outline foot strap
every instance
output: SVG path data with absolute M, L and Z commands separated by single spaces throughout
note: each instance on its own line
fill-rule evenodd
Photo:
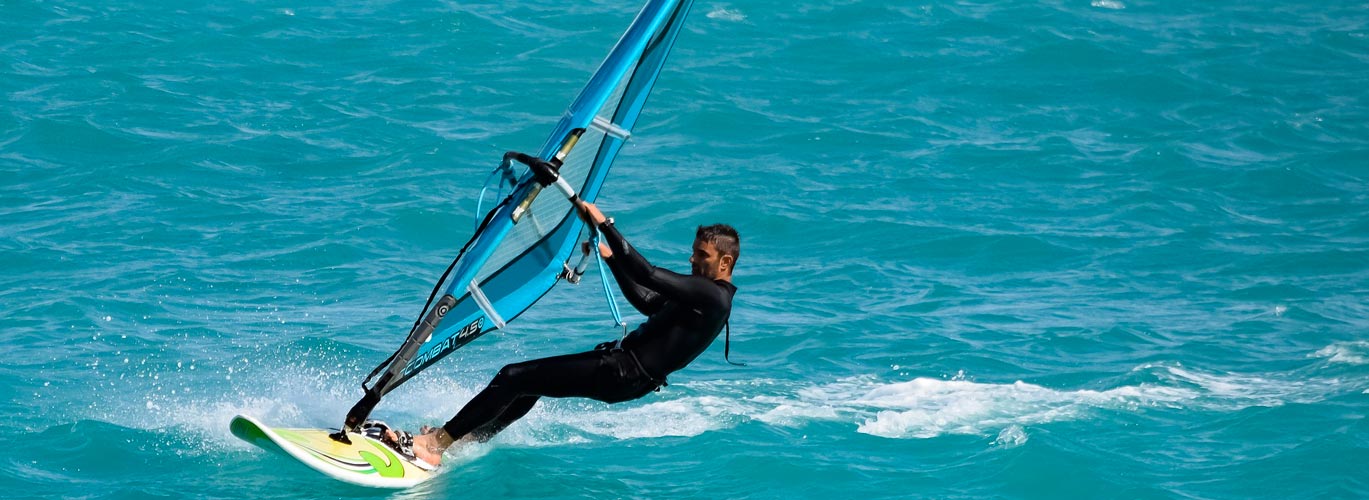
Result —
M 390 447 L 408 459 L 415 461 L 416 457 L 413 451 L 413 435 L 406 431 L 393 429 L 384 422 L 377 420 L 368 420 L 362 424 L 362 434 L 370 438 L 377 440 Z

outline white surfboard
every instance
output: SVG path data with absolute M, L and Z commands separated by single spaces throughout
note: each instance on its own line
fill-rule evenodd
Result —
M 230 430 L 237 437 L 262 448 L 288 456 L 311 468 L 335 479 L 357 485 L 380 488 L 410 488 L 435 476 L 436 468 L 421 461 L 408 459 L 380 441 L 352 432 L 347 433 L 350 444 L 340 442 L 329 437 L 337 430 L 319 429 L 274 429 L 249 416 L 238 415 L 230 422 Z

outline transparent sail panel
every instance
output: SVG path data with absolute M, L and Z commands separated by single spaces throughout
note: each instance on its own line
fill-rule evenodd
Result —
M 569 202 L 559 191 L 549 188 L 540 193 L 520 220 L 510 231 L 476 276 L 476 283 L 483 283 L 491 276 L 520 258 L 532 258 L 544 261 L 549 261 L 556 258 L 547 247 L 537 247 L 537 243 L 550 234 L 560 225 L 575 215 Z M 591 127 L 586 130 L 564 161 L 559 174 L 579 192 L 585 189 L 596 164 L 603 142 L 611 139 L 597 128 Z M 611 120 L 635 71 L 628 73 L 621 79 L 614 92 L 599 111 L 598 116 L 606 120 Z M 532 253 L 542 251 L 542 256 Z

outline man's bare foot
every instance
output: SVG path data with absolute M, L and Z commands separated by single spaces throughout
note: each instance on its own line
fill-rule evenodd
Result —
M 439 428 L 430 432 L 414 436 L 413 441 L 413 451 L 415 456 L 427 463 L 435 466 L 440 465 L 444 451 L 453 444 L 453 440 L 443 429 Z

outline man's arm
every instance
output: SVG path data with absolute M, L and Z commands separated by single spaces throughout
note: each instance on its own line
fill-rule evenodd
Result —
M 613 251 L 605 242 L 601 241 L 595 250 L 599 252 L 600 256 L 610 269 L 618 285 L 624 296 L 634 308 L 643 314 L 649 316 L 659 310 L 664 303 L 663 298 L 656 292 L 631 279 L 630 275 L 624 272 L 618 259 L 615 259 Z M 598 226 L 597 220 L 601 223 L 606 220 L 602 213 L 592 204 L 577 200 L 575 206 L 586 223 Z
M 613 252 L 601 242 L 600 253 L 604 258 L 625 298 L 642 314 L 649 316 L 659 310 L 664 303 L 664 299 L 661 295 L 637 282 L 631 279 L 630 275 L 622 270 L 618 259 L 613 258 Z
M 610 222 L 599 225 L 600 233 L 612 252 L 616 267 L 614 267 L 615 275 L 622 274 L 629 280 L 657 293 L 662 296 L 696 304 L 704 302 L 711 298 L 716 290 L 714 286 L 699 286 L 707 281 L 693 276 L 680 274 L 653 266 L 630 245 Z
M 698 279 L 653 266 L 630 245 L 594 204 L 577 200 L 576 207 L 581 217 L 585 222 L 597 226 L 608 248 L 608 255 L 605 256 L 622 288 L 627 289 L 621 285 L 624 280 L 653 292 L 657 295 L 651 301 L 661 303 L 668 297 L 691 303 L 700 303 L 708 300 L 715 291 L 712 287 L 700 287 Z M 600 255 L 605 255 L 602 247 Z

